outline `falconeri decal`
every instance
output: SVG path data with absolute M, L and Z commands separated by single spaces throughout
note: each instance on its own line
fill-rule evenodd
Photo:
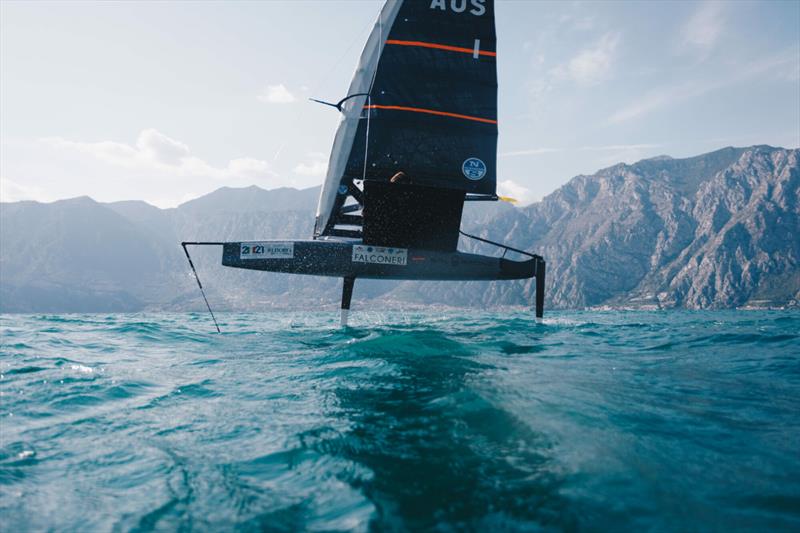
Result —
M 292 259 L 294 256 L 294 242 L 247 242 L 240 244 L 240 259 L 244 260 L 249 259 Z
M 401 248 L 391 248 L 361 245 L 354 245 L 352 251 L 352 262 L 383 264 L 401 266 L 407 265 L 407 249 Z
M 466 178 L 475 181 L 482 179 L 486 174 L 487 169 L 485 163 L 480 159 L 472 157 L 465 160 L 462 165 L 462 172 Z

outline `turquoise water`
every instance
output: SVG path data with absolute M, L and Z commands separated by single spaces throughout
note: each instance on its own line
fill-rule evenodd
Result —
M 449 311 L 405 314 L 353 313 L 354 328 L 338 330 L 334 313 L 221 314 L 222 335 L 213 334 L 206 314 L 3 316 L 0 373 L 0 521 L 3 531 L 298 530 L 730 530 L 800 529 L 800 312 L 553 312 L 538 326 L 527 312 L 475 313 Z

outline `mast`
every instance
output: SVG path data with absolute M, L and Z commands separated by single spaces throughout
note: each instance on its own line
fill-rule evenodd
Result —
M 343 180 L 344 171 L 353 146 L 356 134 L 374 79 L 380 57 L 385 45 L 387 30 L 392 27 L 398 12 L 403 4 L 403 0 L 387 0 L 381 11 L 363 50 L 359 62 L 340 110 L 342 115 L 334 140 L 330 156 L 326 178 L 319 198 L 314 233 L 316 237 L 324 234 L 330 220 L 334 206 L 338 198 L 339 208 L 350 193 L 351 181 Z

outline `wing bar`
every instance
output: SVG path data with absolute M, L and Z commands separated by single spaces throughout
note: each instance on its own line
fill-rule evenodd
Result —
M 223 242 L 180 242 L 189 263 L 202 295 L 208 310 L 211 316 L 218 333 L 221 333 L 220 329 L 214 314 L 210 306 L 197 272 L 192 260 L 188 251 L 187 246 L 192 245 L 211 245 L 220 246 L 224 244 Z

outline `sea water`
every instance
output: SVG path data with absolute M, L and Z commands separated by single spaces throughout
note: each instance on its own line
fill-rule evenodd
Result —
M 204 314 L 2 315 L 0 374 L 0 525 L 1 531 L 437 530 L 441 531 L 592 530 L 800 530 L 800 313 L 785 311 L 671 312 L 551 312 L 541 325 L 526 311 L 470 312 L 352 313 L 353 327 L 340 330 L 334 313 L 220 314 L 221 335 Z

